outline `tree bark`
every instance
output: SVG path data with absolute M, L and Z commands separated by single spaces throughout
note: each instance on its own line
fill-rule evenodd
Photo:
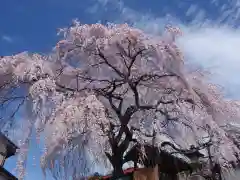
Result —
M 124 174 L 122 167 L 123 165 L 123 156 L 117 154 L 113 154 L 112 159 L 113 172 L 112 177 L 115 178 L 116 178 Z
M 119 153 L 113 153 L 111 156 L 110 154 L 106 152 L 106 154 L 109 160 L 112 165 L 113 169 L 112 176 L 113 179 L 118 177 L 124 174 L 122 167 L 123 165 L 123 154 L 118 152 Z

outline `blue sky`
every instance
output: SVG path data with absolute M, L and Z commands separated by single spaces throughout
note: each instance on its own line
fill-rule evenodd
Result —
M 127 22 L 134 26 L 144 29 L 146 32 L 158 34 L 163 27 L 165 23 L 171 23 L 179 25 L 184 31 L 184 35 L 179 41 L 179 45 L 185 54 L 186 59 L 197 65 L 211 70 L 213 74 L 212 80 L 225 87 L 226 96 L 233 98 L 239 99 L 238 92 L 240 88 L 240 82 L 238 78 L 240 74 L 240 56 L 239 52 L 240 42 L 240 33 L 237 28 L 239 25 L 239 5 L 238 0 L 200 0 L 202 1 L 190 0 L 183 1 L 175 0 L 84 0 L 2 0 L 0 4 L 0 55 L 9 55 L 25 51 L 48 53 L 59 39 L 56 34 L 58 28 L 69 26 L 72 19 L 78 18 L 83 23 L 93 23 L 100 22 L 104 23 L 108 21 L 120 23 Z M 38 180 L 43 179 L 39 165 L 33 166 L 33 160 L 32 155 L 36 157 L 36 165 L 41 152 L 36 144 L 32 144 L 27 171 L 27 180 L 33 179 Z M 7 163 L 5 167 L 11 170 L 15 167 L 15 158 L 11 158 Z
M 49 51 L 56 41 L 57 39 L 56 32 L 57 28 L 68 26 L 73 18 L 79 18 L 80 21 L 84 23 L 93 23 L 99 21 L 109 21 L 128 20 L 127 15 L 123 13 L 121 9 L 115 7 L 120 2 L 124 2 L 124 6 L 123 8 L 136 11 L 142 15 L 151 13 L 153 17 L 157 18 L 165 16 L 166 14 L 170 14 L 171 16 L 180 18 L 182 22 L 188 22 L 193 18 L 186 17 L 185 14 L 189 7 L 197 2 L 193 0 L 189 0 L 180 4 L 178 0 L 165 0 L 161 1 L 155 0 L 151 0 L 151 2 L 144 0 L 133 0 L 125 1 L 112 0 L 110 4 L 105 6 L 103 5 L 106 0 L 90 0 L 86 1 L 74 0 L 43 0 L 39 1 L 35 0 L 3 0 L 1 2 L 0 13 L 0 33 L 1 37 L 0 44 L 0 54 L 5 55 L 27 50 L 28 51 L 40 51 L 44 52 Z M 211 3 L 207 0 L 203 0 L 198 2 L 197 6 L 202 9 L 208 12 L 208 18 L 214 19 L 219 14 Z

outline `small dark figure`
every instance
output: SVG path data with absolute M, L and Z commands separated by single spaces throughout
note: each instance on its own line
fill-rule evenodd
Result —
M 95 172 L 94 175 L 95 177 L 98 176 L 96 177 L 101 176 L 98 172 Z
M 221 167 L 217 162 L 212 169 L 212 172 L 213 180 L 222 180 L 221 171 Z

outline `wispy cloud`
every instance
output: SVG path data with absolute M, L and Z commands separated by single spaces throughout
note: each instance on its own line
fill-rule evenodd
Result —
M 7 35 L 3 35 L 1 38 L 2 40 L 8 43 L 13 43 L 13 38 Z

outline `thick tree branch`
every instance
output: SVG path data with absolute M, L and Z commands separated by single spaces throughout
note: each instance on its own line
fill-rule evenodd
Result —
M 96 55 L 98 55 L 106 64 L 107 65 L 113 69 L 120 77 L 124 78 L 125 76 L 122 72 L 115 67 L 110 63 L 108 62 L 107 57 L 105 57 L 104 53 L 99 49 L 101 48 L 97 48 L 98 51 Z

